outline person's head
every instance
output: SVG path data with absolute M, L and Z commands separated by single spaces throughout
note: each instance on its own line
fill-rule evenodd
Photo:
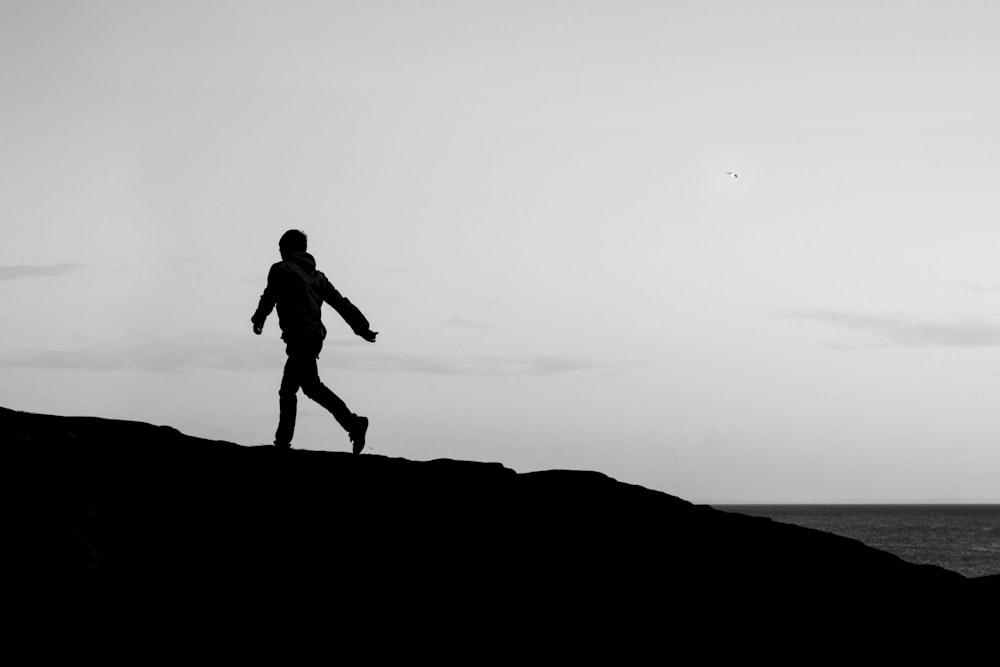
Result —
M 303 231 L 297 230 L 287 230 L 281 237 L 279 241 L 279 251 L 283 258 L 299 252 L 305 252 L 307 249 L 307 238 Z

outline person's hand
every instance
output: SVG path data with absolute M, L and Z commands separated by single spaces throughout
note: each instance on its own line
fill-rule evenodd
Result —
M 359 334 L 362 338 L 369 342 L 374 343 L 378 332 L 375 332 L 370 330 L 368 330 Z
M 262 325 L 259 325 L 255 323 L 253 325 L 253 332 L 257 335 L 261 335 L 263 329 Z

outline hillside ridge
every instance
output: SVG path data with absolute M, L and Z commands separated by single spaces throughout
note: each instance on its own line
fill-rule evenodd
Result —
M 172 427 L 98 418 L 44 415 L 0 409 L 0 473 L 10 548 L 5 551 L 3 568 L 24 584 L 54 594 L 120 590 L 141 598 L 245 594 L 301 602 L 329 596 L 358 605 L 385 604 L 419 619 L 427 599 L 451 610 L 453 622 L 500 622 L 513 604 L 523 619 L 549 623 L 633 626 L 674 617 L 696 618 L 723 610 L 747 620 L 762 612 L 789 617 L 873 608 L 918 615 L 962 607 L 996 589 L 996 581 L 971 580 L 936 566 L 911 564 L 850 539 L 765 519 L 724 512 L 590 471 L 555 470 L 518 473 L 500 464 L 446 459 L 419 461 L 375 455 L 252 447 L 185 435 Z

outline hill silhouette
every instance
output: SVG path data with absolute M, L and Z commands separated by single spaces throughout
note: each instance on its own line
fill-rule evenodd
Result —
M 815 618 L 878 616 L 883 619 L 934 617 L 972 609 L 997 587 L 995 578 L 973 580 L 935 566 L 911 564 L 853 540 L 761 518 L 723 512 L 593 472 L 563 470 L 517 473 L 500 464 L 452 460 L 416 461 L 382 456 L 252 447 L 188 436 L 170 427 L 90 417 L 65 417 L 0 410 L 0 463 L 6 546 L 2 566 L 9 581 L 44 598 L 85 600 L 111 592 L 140 604 L 268 604 L 281 611 L 330 606 L 417 628 L 464 628 L 505 642 L 531 631 L 547 634 L 626 631 L 706 637 L 725 627 L 767 627 Z

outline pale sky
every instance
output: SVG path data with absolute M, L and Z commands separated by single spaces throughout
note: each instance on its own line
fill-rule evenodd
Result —
M 381 332 L 375 346 L 359 340 L 330 308 L 320 376 L 352 409 L 370 417 L 369 449 L 385 456 L 498 461 L 519 472 L 555 468 L 595 470 L 696 502 L 792 502 L 941 500 L 1000 501 L 1000 190 L 999 6 L 996 2 L 617 1 L 90 1 L 2 0 L 0 15 L 0 406 L 34 412 L 130 419 L 171 425 L 189 434 L 256 445 L 272 442 L 284 352 L 274 314 L 258 338 L 249 322 L 285 229 L 304 229 L 320 268 Z M 295 447 L 349 452 L 348 437 L 322 408 L 301 396 Z

